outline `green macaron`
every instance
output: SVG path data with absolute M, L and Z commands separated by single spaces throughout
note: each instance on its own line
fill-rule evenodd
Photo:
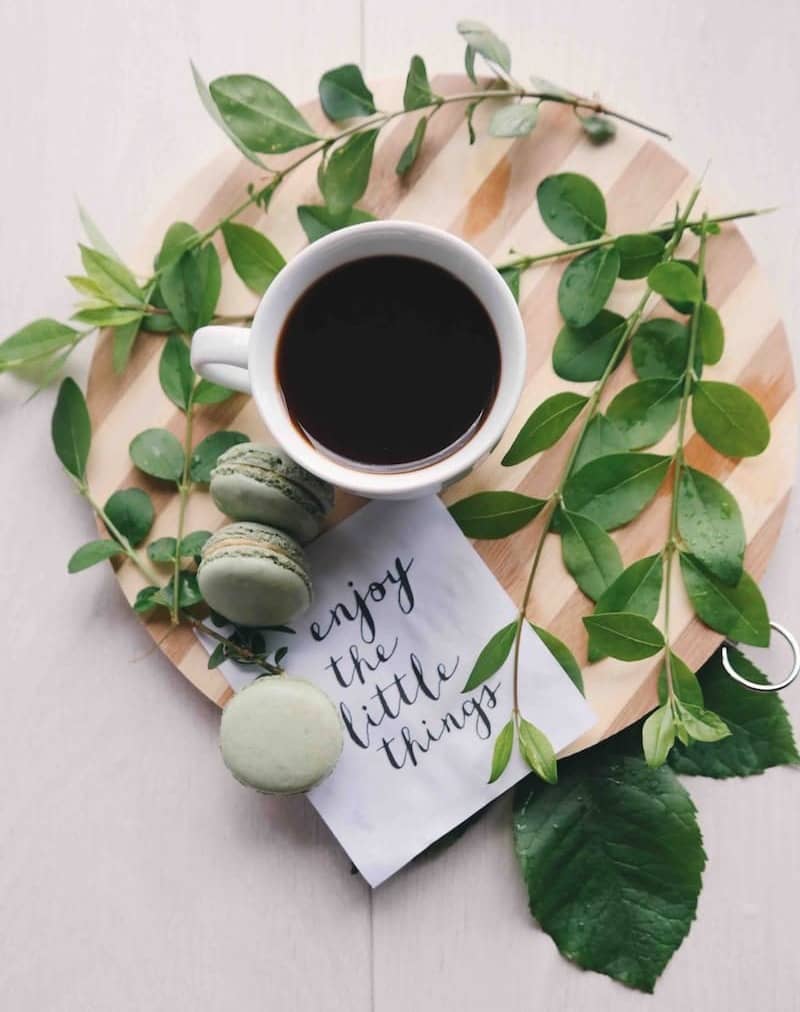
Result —
M 311 789 L 332 771 L 343 749 L 343 731 L 338 712 L 329 697 L 314 685 L 302 679 L 280 675 L 260 677 L 234 696 L 223 711 L 220 730 L 220 747 L 225 764 L 237 780 L 264 793 L 277 794 L 295 794 Z
M 274 528 L 262 524 L 238 522 L 223 527 L 210 537 L 203 546 L 197 577 L 201 592 L 211 608 L 235 624 L 246 626 L 278 625 L 289 622 L 307 608 L 312 598 L 311 582 L 305 557 L 300 545 L 290 536 Z
M 303 544 L 318 535 L 325 517 L 333 507 L 334 495 L 332 486 L 304 469 L 279 449 L 258 443 L 245 442 L 233 446 L 220 456 L 211 476 L 210 489 L 214 501 L 222 512 L 234 519 L 254 521 L 275 526 L 290 533 Z

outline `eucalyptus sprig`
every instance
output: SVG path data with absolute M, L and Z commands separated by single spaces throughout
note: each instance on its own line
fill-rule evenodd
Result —
M 708 236 L 719 232 L 719 224 L 704 216 L 697 224 L 689 218 L 700 191 L 698 186 L 671 226 L 626 237 L 608 237 L 603 195 L 588 178 L 565 172 L 541 181 L 536 195 L 543 220 L 558 237 L 583 246 L 562 275 L 557 301 L 565 323 L 553 346 L 553 369 L 564 380 L 595 383 L 589 396 L 566 390 L 550 397 L 533 411 L 501 461 L 505 466 L 517 465 L 556 444 L 576 421 L 577 429 L 558 482 L 545 500 L 510 492 L 482 492 L 454 504 L 450 511 L 468 536 L 508 537 L 540 515 L 540 530 L 517 618 L 493 636 L 478 656 L 464 690 L 471 689 L 499 670 L 513 649 L 513 714 L 495 741 L 489 781 L 499 778 L 509 763 L 515 737 L 526 763 L 545 780 L 556 781 L 556 761 L 550 742 L 519 710 L 520 647 L 533 585 L 548 534 L 559 534 L 565 566 L 596 608 L 585 620 L 590 662 L 606 656 L 629 662 L 665 652 L 659 691 L 662 705 L 645 725 L 643 742 L 648 763 L 662 764 L 677 734 L 681 741 L 718 739 L 728 733 L 723 721 L 705 708 L 696 678 L 671 649 L 669 624 L 672 563 L 677 554 L 687 592 L 699 618 L 716 630 L 744 642 L 766 644 L 770 636 L 766 607 L 755 583 L 742 569 L 745 538 L 739 509 L 730 492 L 710 476 L 688 467 L 683 450 L 689 402 L 697 431 L 719 451 L 736 457 L 761 453 L 769 440 L 769 425 L 762 409 L 747 393 L 734 385 L 701 380 L 702 363 L 715 364 L 723 356 L 724 334 L 719 315 L 706 301 L 705 250 Z M 669 541 L 663 552 L 623 567 L 619 551 L 608 531 L 628 523 L 650 504 L 671 467 L 673 471 L 673 504 Z M 603 308 L 617 281 L 646 277 L 646 289 L 628 319 Z M 629 348 L 640 381 L 619 392 L 602 415 L 599 408 L 607 383 Z M 688 327 L 671 318 L 641 320 L 652 294 L 661 294 L 676 311 L 692 317 Z M 548 633 L 542 637 L 577 683 L 578 665 L 565 644 Z M 676 249 L 688 228 L 700 235 L 699 262 L 678 259 Z M 663 438 L 678 420 L 678 441 L 673 456 L 641 452 Z M 654 625 L 666 569 L 665 633 Z

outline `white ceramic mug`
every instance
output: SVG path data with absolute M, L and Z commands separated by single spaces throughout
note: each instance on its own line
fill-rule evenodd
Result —
M 524 381 L 526 358 L 526 338 L 521 316 L 510 290 L 497 270 L 469 244 L 445 231 L 412 222 L 391 220 L 364 223 L 336 231 L 308 246 L 281 270 L 262 298 L 251 327 L 208 326 L 194 334 L 191 352 L 192 367 L 204 378 L 236 390 L 251 393 L 265 423 L 275 439 L 293 459 L 313 473 L 339 487 L 365 497 L 407 499 L 437 492 L 467 474 L 496 447 L 518 403 Z M 382 254 L 414 257 L 436 264 L 461 280 L 479 299 L 493 322 L 500 348 L 500 375 L 495 399 L 481 425 L 469 439 L 441 459 L 407 470 L 366 469 L 328 456 L 305 438 L 289 415 L 277 377 L 276 350 L 285 321 L 300 297 L 315 281 L 346 262 Z

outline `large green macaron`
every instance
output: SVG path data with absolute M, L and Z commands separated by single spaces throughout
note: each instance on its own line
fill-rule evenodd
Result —
M 221 511 L 234 519 L 254 521 L 275 526 L 290 533 L 303 544 L 318 535 L 325 517 L 332 509 L 334 498 L 333 487 L 304 469 L 279 449 L 262 444 L 247 442 L 235 445 L 221 455 L 212 473 L 210 487 L 212 497 Z
M 237 780 L 264 793 L 277 794 L 295 794 L 311 789 L 332 771 L 342 750 L 343 742 L 342 724 L 334 704 L 319 688 L 302 679 L 280 675 L 260 677 L 234 696 L 223 711 L 220 730 L 220 747 L 225 764 Z
M 203 547 L 197 576 L 200 589 L 209 606 L 235 624 L 247 626 L 279 625 L 288 622 L 307 608 L 312 598 L 311 582 L 305 557 L 300 545 L 287 534 L 266 525 L 239 522 L 223 527 L 210 537 Z

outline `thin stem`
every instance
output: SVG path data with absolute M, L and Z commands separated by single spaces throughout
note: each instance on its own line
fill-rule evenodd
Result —
M 191 396 L 186 409 L 186 419 L 183 450 L 184 454 L 183 472 L 178 487 L 179 500 L 175 558 L 173 565 L 173 591 L 170 612 L 172 625 L 176 625 L 179 621 L 179 598 L 181 563 L 181 543 L 184 532 L 186 507 L 191 486 L 190 472 L 192 445 L 193 421 L 193 413 L 194 405 Z
M 186 612 L 182 612 L 181 619 L 199 631 L 225 646 L 227 650 L 249 663 L 258 663 L 268 674 L 279 675 L 283 673 L 283 669 L 269 661 L 265 655 L 256 653 L 235 643 L 193 616 Z
M 685 460 L 685 433 L 693 382 L 696 377 L 694 366 L 697 346 L 702 297 L 695 305 L 692 315 L 677 430 L 676 445 L 673 457 L 674 464 L 668 540 L 664 553 L 665 565 L 665 610 L 664 614 L 665 666 L 669 702 L 674 699 L 674 692 L 670 642 L 670 632 L 672 576 L 679 535 L 678 515 L 679 492 Z M 705 275 L 705 258 L 707 235 L 705 229 L 706 221 L 705 217 L 701 224 L 697 277 L 699 290 L 701 294 Z
M 93 497 L 86 482 L 77 482 L 77 486 L 80 493 L 90 506 L 95 514 L 103 523 L 111 535 L 120 545 L 125 554 L 138 569 L 147 580 L 154 584 L 158 584 L 159 576 L 150 564 L 132 545 L 127 537 L 123 535 L 110 519 L 105 510 Z

